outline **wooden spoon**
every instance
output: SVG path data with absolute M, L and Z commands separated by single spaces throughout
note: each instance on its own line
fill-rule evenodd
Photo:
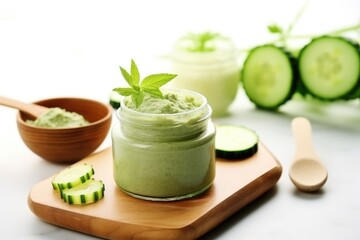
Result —
M 311 134 L 311 125 L 308 119 L 301 117 L 295 117 L 292 122 L 292 128 L 293 134 L 295 138 L 295 156 L 289 172 L 289 176 L 294 185 L 301 191 L 309 192 L 313 192 L 319 190 L 325 183 L 327 179 L 328 174 L 325 166 L 324 166 L 315 152 L 312 141 Z
M 15 108 L 22 111 L 27 113 L 32 116 L 36 118 L 38 117 L 49 110 L 49 108 L 42 106 L 34 104 L 23 103 L 23 102 L 16 100 L 0 96 L 0 105 L 2 105 L 10 107 Z

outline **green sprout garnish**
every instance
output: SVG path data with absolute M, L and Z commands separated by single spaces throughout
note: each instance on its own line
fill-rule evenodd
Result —
M 181 40 L 187 40 L 190 44 L 191 45 L 186 47 L 186 50 L 192 52 L 210 52 L 216 50 L 216 49 L 213 43 L 214 40 L 223 39 L 227 39 L 221 35 L 217 33 L 211 32 L 204 32 L 202 33 L 190 33 L 180 39 Z
M 295 16 L 295 18 L 291 21 L 289 25 L 285 27 L 282 27 L 277 24 L 271 24 L 267 26 L 267 30 L 272 34 L 278 37 L 275 41 L 269 43 L 271 43 L 278 44 L 283 47 L 288 47 L 288 42 L 293 39 L 302 39 L 313 38 L 318 37 L 322 35 L 340 35 L 340 34 L 352 31 L 359 30 L 360 28 L 360 23 L 351 26 L 345 27 L 332 31 L 322 33 L 318 34 L 302 35 L 293 35 L 292 32 L 295 27 L 297 23 L 305 12 L 308 2 L 305 2 L 305 3 Z
M 112 90 L 123 96 L 131 96 L 132 100 L 135 104 L 136 108 L 139 108 L 146 94 L 148 94 L 155 98 L 163 98 L 163 95 L 159 88 L 161 87 L 170 81 L 178 75 L 165 73 L 156 74 L 152 74 L 146 77 L 140 82 L 140 74 L 137 66 L 133 59 L 131 63 L 130 73 L 120 66 L 120 70 L 122 75 L 126 81 L 131 87 L 125 88 L 121 87 L 115 88 Z
M 357 31 L 359 34 L 360 26 L 360 22 L 353 25 L 344 27 L 330 31 L 321 33 L 313 34 L 293 35 L 293 30 L 298 22 L 305 12 L 308 2 L 307 0 L 304 5 L 300 9 L 293 19 L 289 24 L 285 26 L 281 26 L 278 24 L 274 23 L 267 25 L 267 31 L 276 37 L 274 40 L 267 42 L 262 43 L 262 45 L 269 44 L 274 44 L 280 47 L 286 48 L 287 50 L 291 49 L 290 44 L 291 40 L 309 39 L 319 37 L 325 35 L 341 36 L 342 34 Z M 243 49 L 239 49 L 238 53 L 247 53 L 255 47 L 253 45 L 252 47 Z M 295 48 L 292 52 L 296 57 L 296 53 L 300 49 L 295 50 Z M 360 40 L 357 36 L 357 41 L 360 42 Z

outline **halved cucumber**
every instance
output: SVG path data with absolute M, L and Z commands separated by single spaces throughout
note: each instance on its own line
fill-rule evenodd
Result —
M 86 163 L 79 165 L 73 165 L 66 168 L 54 176 L 52 180 L 52 185 L 55 190 L 61 190 L 71 188 L 79 184 L 83 183 L 87 181 L 93 176 L 95 172 L 92 166 Z
M 360 93 L 360 50 L 359 45 L 352 42 L 343 37 L 333 36 L 323 36 L 313 39 L 306 45 L 300 51 L 298 63 L 301 83 L 309 93 L 315 97 L 326 100 L 349 99 L 359 97 Z
M 216 156 L 220 158 L 233 159 L 244 159 L 250 157 L 256 153 L 258 149 L 258 136 L 255 131 L 252 130 L 243 126 L 225 125 L 218 125 L 216 128 L 215 146 L 216 152 Z
M 70 204 L 87 204 L 96 202 L 104 197 L 105 186 L 102 181 L 98 180 L 90 179 L 84 183 L 74 186 L 73 188 L 67 189 L 62 190 L 62 197 L 64 201 Z
M 298 74 L 296 68 L 296 60 L 290 53 L 279 47 L 272 45 L 262 45 L 251 50 L 244 63 L 242 71 L 241 81 L 242 81 L 244 90 L 248 97 L 257 107 L 265 109 L 275 109 L 282 105 L 290 99 L 295 91 L 298 80 Z

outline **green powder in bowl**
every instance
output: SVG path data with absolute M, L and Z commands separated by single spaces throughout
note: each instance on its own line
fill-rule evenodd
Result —
M 27 120 L 27 123 L 38 127 L 55 128 L 69 128 L 85 126 L 89 124 L 89 122 L 81 115 L 77 113 L 73 112 L 65 111 L 67 110 L 60 108 L 56 107 L 54 108 L 50 108 L 47 112 L 40 116 L 35 120 L 34 121 L 30 120 Z

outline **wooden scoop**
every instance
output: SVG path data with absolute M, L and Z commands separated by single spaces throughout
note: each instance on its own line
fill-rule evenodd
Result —
M 302 117 L 298 117 L 293 119 L 292 124 L 292 128 L 293 134 L 295 138 L 295 156 L 292 164 L 289 171 L 289 176 L 294 185 L 301 191 L 309 192 L 313 192 L 318 190 L 325 184 L 328 175 L 325 167 L 320 160 L 315 152 L 312 141 L 311 134 L 311 125 L 308 119 Z
M 15 108 L 22 111 L 27 113 L 32 116 L 36 118 L 38 117 L 49 110 L 49 108 L 42 106 L 34 104 L 23 103 L 23 102 L 16 100 L 0 96 L 0 105 L 2 105 L 10 107 Z

